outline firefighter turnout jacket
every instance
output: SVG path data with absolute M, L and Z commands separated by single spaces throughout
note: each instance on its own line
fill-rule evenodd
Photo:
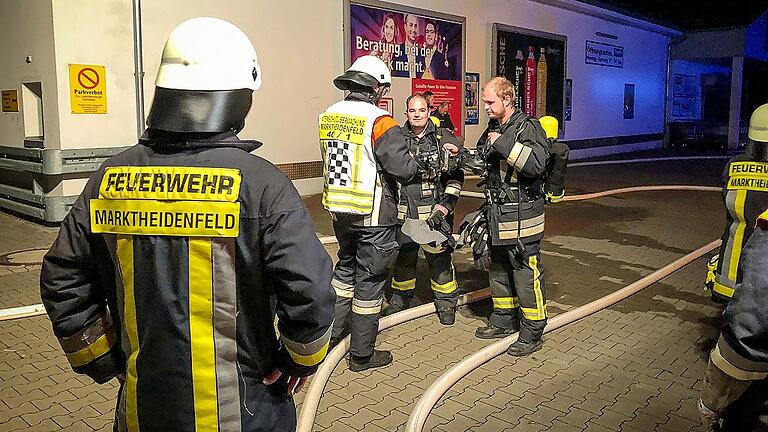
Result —
M 768 207 L 768 162 L 755 161 L 751 160 L 745 155 L 738 155 L 729 160 L 723 174 L 723 197 L 727 211 L 726 215 L 727 221 L 725 230 L 722 237 L 722 244 L 716 269 L 712 294 L 721 299 L 726 300 L 731 298 L 737 285 L 741 282 L 743 273 L 741 258 L 744 246 L 752 234 L 757 217 Z
M 396 224 L 397 210 L 397 182 L 408 182 L 416 176 L 418 168 L 416 161 L 409 155 L 399 126 L 388 112 L 379 108 L 368 101 L 369 95 L 352 92 L 344 100 L 331 105 L 320 117 L 320 140 L 324 165 L 323 206 L 335 217 L 341 215 L 353 226 L 373 227 L 378 226 L 392 226 Z
M 269 162 L 251 154 L 261 143 L 241 140 L 231 133 L 190 142 L 175 135 L 149 130 L 139 144 L 107 160 L 90 179 L 61 226 L 59 235 L 44 259 L 41 275 L 41 296 L 62 347 L 73 369 L 103 383 L 119 374 L 125 378 L 117 408 L 116 430 L 254 430 L 263 418 L 280 414 L 261 408 L 273 395 L 260 381 L 276 367 L 291 375 L 307 375 L 323 360 L 328 349 L 335 297 L 330 285 L 332 261 L 316 237 L 310 215 L 290 180 Z M 292 403 L 284 391 L 281 399 Z
M 487 167 L 487 175 L 485 187 L 488 192 L 486 196 L 490 198 L 486 209 L 492 246 L 515 244 L 518 238 L 525 243 L 539 242 L 543 238 L 545 197 L 543 190 L 543 177 L 548 157 L 545 133 L 537 120 L 528 118 L 524 113 L 517 111 L 502 125 L 493 119 L 478 141 L 477 147 L 480 154 L 484 154 Z M 502 135 L 492 144 L 488 141 L 488 136 L 493 131 Z
M 768 271 L 768 209 L 757 219 L 757 227 L 744 248 L 741 267 L 743 278 L 724 312 L 722 332 L 715 348 L 711 353 L 701 402 L 709 411 L 724 417 L 723 431 L 768 431 Z
M 464 172 L 460 169 L 440 173 L 438 168 L 439 178 L 426 178 L 424 174 L 416 176 L 413 180 L 401 186 L 397 218 L 399 223 L 403 223 L 406 218 L 413 219 L 427 220 L 436 204 L 444 205 L 451 215 L 454 210 L 462 189 L 464 178 Z M 414 134 L 407 122 L 402 128 L 403 134 L 405 135 L 410 153 L 416 157 L 422 153 L 432 153 L 438 155 L 443 153 L 443 144 L 452 143 L 461 149 L 462 143 L 447 129 L 439 128 L 432 121 L 428 121 L 424 134 L 420 137 Z

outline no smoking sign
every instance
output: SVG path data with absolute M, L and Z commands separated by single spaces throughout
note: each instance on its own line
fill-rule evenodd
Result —
M 69 64 L 70 90 L 71 112 L 74 114 L 103 114 L 107 113 L 106 73 L 104 66 L 96 65 Z

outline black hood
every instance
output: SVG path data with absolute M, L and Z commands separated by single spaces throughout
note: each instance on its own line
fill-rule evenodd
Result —
M 157 87 L 146 123 L 149 128 L 172 132 L 193 133 L 218 133 L 230 131 L 239 132 L 244 126 L 245 118 L 251 107 L 253 90 L 244 89 L 217 91 L 185 90 L 171 89 Z
M 165 149 L 172 152 L 176 151 L 180 148 L 191 149 L 200 149 L 216 147 L 229 147 L 238 148 L 250 153 L 262 146 L 261 142 L 254 140 L 240 140 L 234 132 L 230 131 L 219 133 L 187 133 L 171 132 L 151 128 L 146 130 L 140 139 L 140 144 L 151 147 L 156 151 L 161 151 Z
M 746 148 L 745 153 L 750 160 L 764 162 L 768 162 L 768 142 L 755 141 L 749 138 Z

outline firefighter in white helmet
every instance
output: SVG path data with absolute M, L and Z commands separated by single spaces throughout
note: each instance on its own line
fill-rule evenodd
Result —
M 404 136 L 399 126 L 389 113 L 376 105 L 392 84 L 390 71 L 383 61 L 373 56 L 362 56 L 356 60 L 346 72 L 334 80 L 336 88 L 349 92 L 343 100 L 332 105 L 320 116 L 320 142 L 324 166 L 323 206 L 331 213 L 335 234 L 339 243 L 338 261 L 335 268 L 332 283 L 337 295 L 333 342 L 339 341 L 349 330 L 351 332 L 350 369 L 357 371 L 384 366 L 392 362 L 391 352 L 374 350 L 388 269 L 397 252 L 396 236 L 398 182 L 408 182 L 418 174 L 418 163 L 409 153 Z
M 249 153 L 262 144 L 238 139 L 255 91 L 261 86 L 261 74 L 255 50 L 247 36 L 234 25 L 215 18 L 194 18 L 173 29 L 164 48 L 146 133 L 137 145 L 107 160 L 91 177 L 63 224 L 57 239 L 44 259 L 41 274 L 41 295 L 56 334 L 73 369 L 101 383 L 117 377 L 121 383 L 115 418 L 115 430 L 294 431 L 297 424 L 292 396 L 323 359 L 328 349 L 335 297 L 330 286 L 332 262 L 313 231 L 311 217 L 290 180 L 270 162 Z M 274 329 L 275 314 L 278 318 L 279 339 Z

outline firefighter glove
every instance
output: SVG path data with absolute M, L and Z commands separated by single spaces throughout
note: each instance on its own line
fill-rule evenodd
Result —
M 715 273 L 718 266 L 719 254 L 716 254 L 710 258 L 707 264 L 707 273 L 705 283 L 705 290 L 713 291 L 713 290 L 716 277 Z

